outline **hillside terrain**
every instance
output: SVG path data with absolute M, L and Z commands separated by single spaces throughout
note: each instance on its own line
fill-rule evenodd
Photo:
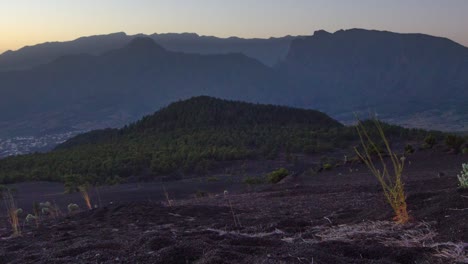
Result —
M 11 238 L 11 228 L 4 217 L 4 204 L 0 203 L 0 263 L 136 263 L 159 263 L 163 264 L 182 263 L 241 263 L 392 264 L 426 263 L 437 264 L 459 264 L 468 262 L 468 227 L 465 220 L 468 216 L 468 192 L 457 189 L 457 175 L 461 163 L 466 161 L 466 157 L 433 150 L 422 150 L 408 156 L 404 180 L 412 221 L 405 225 L 397 225 L 391 221 L 393 211 L 386 202 L 377 181 L 362 164 L 348 164 L 312 175 L 306 171 L 298 173 L 279 184 L 249 184 L 242 182 L 245 174 L 262 180 L 263 175 L 248 168 L 240 175 L 220 174 L 214 181 L 203 176 L 190 180 L 106 186 L 90 191 L 91 201 L 97 208 L 88 211 L 80 193 L 64 194 L 62 184 L 43 182 L 15 184 L 17 205 L 24 209 L 23 219 L 27 213 L 31 213 L 34 202 L 52 202 L 59 216 L 40 214 L 38 228 L 34 222 L 27 222 L 22 226 L 23 236 Z M 77 203 L 81 210 L 69 213 L 66 208 L 69 203 Z
M 203 95 L 232 100 L 239 100 L 257 103 L 267 103 L 319 110 L 346 124 L 354 121 L 354 113 L 377 113 L 382 120 L 403 126 L 457 132 L 468 131 L 468 113 L 468 48 L 447 39 L 419 34 L 400 34 L 389 32 L 354 29 L 334 32 L 316 31 L 313 36 L 289 39 L 287 52 L 280 39 L 261 40 L 270 43 L 280 41 L 282 49 L 271 48 L 282 58 L 273 68 L 257 60 L 263 50 L 268 53 L 270 49 L 259 44 L 257 49 L 243 50 L 250 41 L 233 38 L 211 42 L 210 38 L 187 35 L 158 35 L 158 43 L 154 41 L 155 36 L 137 37 L 120 42 L 130 36 L 120 34 L 102 37 L 108 41 L 100 42 L 101 37 L 80 40 L 76 42 L 49 44 L 62 48 L 71 54 L 58 57 L 53 61 L 25 70 L 0 72 L 0 121 L 2 141 L 17 137 L 40 137 L 106 128 L 118 128 L 135 121 L 175 101 Z M 77 54 L 75 49 L 64 47 L 81 46 L 80 42 L 89 43 L 89 54 Z M 165 41 L 170 42 L 186 52 L 172 51 L 164 46 Z M 225 48 L 209 49 L 217 41 L 227 44 Z M 106 43 L 114 43 L 110 50 L 106 50 Z M 11 148 L 1 152 L 16 153 Z M 196 45 L 191 44 L 193 39 L 199 39 Z M 196 53 L 224 53 L 203 55 Z M 52 142 L 45 149 L 54 147 Z M 30 147 L 24 149 L 41 150 Z M 242 53 L 226 53 L 233 51 Z
M 28 71 L 0 72 L 0 83 L 2 87 L 0 99 L 0 125 L 2 129 L 0 136 L 49 134 L 58 131 L 71 131 L 123 126 L 174 101 L 204 94 L 241 100 L 270 102 L 277 101 L 281 94 L 281 82 L 271 69 L 257 61 L 240 54 L 216 55 L 202 55 L 171 52 L 166 50 L 149 38 L 137 38 L 123 48 L 111 51 L 99 56 L 85 55 L 76 55 L 63 57 L 49 64 Z M 277 85 L 271 84 L 274 79 Z
M 171 104 L 155 113 L 120 129 L 97 130 L 79 135 L 68 140 L 49 153 L 39 153 L 7 158 L 0 160 L 0 182 L 7 183 L 32 180 L 49 180 L 67 182 L 73 185 L 87 183 L 98 184 L 111 183 L 129 180 L 153 180 L 163 176 L 173 180 L 197 175 L 212 174 L 227 167 L 226 162 L 245 160 L 274 160 L 283 155 L 293 164 L 299 155 L 325 155 L 336 150 L 349 153 L 350 159 L 354 154 L 353 148 L 358 142 L 358 137 L 354 127 L 347 127 L 321 112 L 296 108 L 231 101 L 202 96 Z M 403 128 L 384 124 L 384 128 L 389 137 L 395 140 L 402 152 L 406 142 L 415 141 L 422 144 L 424 138 L 430 134 L 440 139 L 442 133 Z

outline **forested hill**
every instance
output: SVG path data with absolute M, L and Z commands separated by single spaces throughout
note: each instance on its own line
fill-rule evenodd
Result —
M 159 133 L 172 132 L 183 129 L 187 129 L 191 131 L 203 129 L 230 129 L 234 130 L 245 129 L 251 129 L 260 126 L 265 126 L 273 128 L 290 127 L 305 127 L 315 130 L 321 129 L 325 130 L 343 127 L 343 125 L 321 112 L 317 111 L 281 106 L 246 103 L 246 102 L 224 100 L 206 96 L 199 96 L 187 100 L 175 102 L 151 115 L 144 117 L 139 121 L 132 124 L 121 129 L 115 129 L 97 130 L 77 136 L 58 146 L 57 149 L 61 149 L 73 147 L 78 145 L 102 143 L 104 141 L 116 140 L 131 135 L 146 136 L 150 136 L 155 133 Z
M 53 151 L 43 154 L 39 153 L 7 158 L 0 161 L 0 183 L 5 183 L 29 180 L 48 180 L 74 182 L 108 183 L 123 180 L 129 177 L 155 178 L 161 175 L 192 173 L 204 174 L 218 167 L 221 162 L 248 159 L 275 159 L 279 153 L 322 153 L 337 148 L 345 148 L 357 142 L 354 128 L 344 126 L 321 112 L 294 108 L 229 101 L 203 96 L 174 103 L 139 121 L 123 128 L 93 131 L 73 138 L 58 147 Z M 410 130 L 392 126 L 385 126 L 386 131 L 401 138 L 420 137 L 426 136 L 427 132 L 420 130 Z

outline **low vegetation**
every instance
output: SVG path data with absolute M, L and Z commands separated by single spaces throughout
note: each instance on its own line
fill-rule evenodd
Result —
M 432 149 L 437 142 L 437 141 L 436 137 L 432 134 L 430 134 L 424 139 L 424 143 L 423 147 L 427 148 Z
M 465 143 L 465 139 L 461 136 L 455 135 L 447 135 L 445 139 L 445 144 L 450 148 L 456 153 L 458 153 L 463 149 L 461 149 L 464 143 Z
M 288 169 L 282 168 L 279 169 L 274 171 L 270 173 L 266 176 L 268 184 L 269 183 L 275 184 L 279 182 L 291 173 L 287 170 Z
M 69 213 L 73 213 L 78 211 L 79 210 L 79 206 L 76 204 L 72 203 L 68 205 L 67 208 Z
M 20 224 L 19 215 L 23 212 L 22 209 L 18 208 L 16 204 L 16 202 L 11 192 L 7 191 L 4 195 L 4 199 L 5 207 L 7 211 L 7 215 L 8 221 L 12 228 L 13 232 L 13 236 L 20 236 L 21 234 L 21 228 Z
M 90 210 L 93 208 L 91 203 L 91 199 L 89 194 L 90 186 L 88 185 L 81 185 L 80 187 L 79 185 L 79 190 L 85 202 L 86 207 Z
M 404 156 L 400 157 L 393 151 L 387 138 L 380 122 L 376 119 L 373 120 L 375 127 L 378 132 L 378 141 L 371 136 L 366 127 L 361 121 L 358 121 L 358 125 L 356 126 L 361 142 L 361 149 L 355 148 L 356 153 L 364 162 L 372 173 L 376 176 L 380 183 L 387 201 L 391 206 L 395 214 L 395 222 L 403 224 L 409 221 L 409 215 L 407 209 L 406 198 L 402 176 L 405 160 Z M 377 148 L 379 143 L 384 145 L 387 153 L 389 155 L 393 169 L 388 168 L 387 163 L 384 158 L 384 156 L 380 151 L 375 154 L 373 154 L 372 150 Z M 377 163 L 373 160 L 377 158 Z
M 464 189 L 468 189 L 468 163 L 462 165 L 462 170 L 459 175 L 457 175 L 459 181 L 460 187 Z
M 248 176 L 243 179 L 243 183 L 249 185 L 256 185 L 265 183 L 264 179 L 257 177 Z
M 359 139 L 354 127 L 346 127 L 321 112 L 316 111 L 269 105 L 262 105 L 222 100 L 208 97 L 198 97 L 192 99 L 175 103 L 135 123 L 120 129 L 109 129 L 90 132 L 71 139 L 48 153 L 39 153 L 7 158 L 0 160 L 0 183 L 8 183 L 39 180 L 65 182 L 67 192 L 76 192 L 79 185 L 86 183 L 95 185 L 119 183 L 131 177 L 154 178 L 162 175 L 189 174 L 205 175 L 227 161 L 262 159 L 275 159 L 286 152 L 292 163 L 297 154 L 325 153 L 336 149 L 351 148 Z M 409 139 L 422 141 L 427 135 L 427 131 L 381 124 L 388 136 L 404 140 Z M 373 134 L 371 126 L 368 130 Z M 434 132 L 435 136 L 442 136 Z

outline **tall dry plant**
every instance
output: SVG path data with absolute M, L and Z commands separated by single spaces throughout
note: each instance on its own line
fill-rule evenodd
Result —
M 13 231 L 13 236 L 20 236 L 21 234 L 21 230 L 20 223 L 18 215 L 18 208 L 15 201 L 13 196 L 10 191 L 6 191 L 4 198 L 5 208 L 6 206 L 8 219 Z
M 405 157 L 403 156 L 400 158 L 392 149 L 382 127 L 381 123 L 374 117 L 373 122 L 380 138 L 385 146 L 386 151 L 390 157 L 392 169 L 388 167 L 381 152 L 382 151 L 374 151 L 379 149 L 378 145 L 371 137 L 365 126 L 359 119 L 356 128 L 360 138 L 362 148 L 361 152 L 356 146 L 355 151 L 360 158 L 366 165 L 380 183 L 387 201 L 391 206 L 395 214 L 394 220 L 398 223 L 403 224 L 409 222 L 409 215 L 407 210 L 407 206 L 403 180 L 402 179 L 402 175 L 404 168 Z M 378 161 L 374 161 L 373 154 L 374 152 L 378 158 Z
M 83 186 L 79 186 L 78 188 L 84 200 L 86 205 L 89 210 L 92 210 L 92 206 L 91 201 L 89 194 L 89 186 L 87 185 L 81 185 Z
M 172 201 L 169 197 L 169 193 L 167 191 L 164 185 L 163 186 L 163 190 L 166 200 L 168 206 L 171 207 L 172 207 Z

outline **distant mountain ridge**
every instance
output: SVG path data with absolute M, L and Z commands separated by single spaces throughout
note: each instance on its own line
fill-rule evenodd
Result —
M 79 38 L 71 41 L 57 42 L 48 42 L 31 46 L 27 46 L 15 51 L 7 51 L 0 55 L 0 71 L 28 69 L 40 65 L 49 63 L 58 58 L 68 55 L 76 55 L 80 54 L 99 55 L 108 51 L 121 48 L 131 42 L 134 38 L 141 37 L 149 37 L 168 50 L 172 51 L 205 54 L 214 54 L 241 53 L 258 60 L 267 65 L 273 66 L 286 56 L 290 42 L 296 37 L 288 36 L 279 38 L 259 39 L 247 39 L 234 37 L 228 38 L 221 38 L 210 36 L 200 36 L 194 33 L 172 33 L 144 35 L 146 34 L 128 35 L 122 32 L 105 35 L 99 35 Z
M 468 131 L 468 48 L 447 39 L 418 34 L 400 34 L 391 32 L 354 29 L 334 32 L 318 31 L 312 36 L 294 38 L 290 43 L 290 48 L 282 61 L 272 68 L 240 51 L 221 54 L 199 54 L 172 51 L 164 46 L 161 42 L 177 39 L 182 45 L 187 45 L 195 49 L 209 48 L 211 44 L 203 44 L 202 39 L 212 43 L 210 37 L 198 37 L 191 34 L 169 34 L 159 35 L 160 41 L 156 42 L 150 37 L 135 37 L 121 47 L 101 52 L 97 55 L 80 53 L 61 56 L 48 63 L 26 70 L 0 71 L 0 136 L 25 135 L 87 130 L 122 126 L 156 110 L 170 102 L 201 95 L 205 95 L 234 100 L 285 105 L 323 111 L 342 122 L 353 120 L 355 112 L 376 112 L 382 119 L 411 127 L 456 131 Z M 232 38 L 215 40 L 224 43 L 251 43 L 246 40 Z M 192 46 L 190 40 L 198 38 L 200 47 Z M 129 37 L 124 34 L 113 34 L 111 38 Z M 98 44 L 90 37 L 79 40 Z
M 166 50 L 149 38 L 139 36 L 122 48 L 106 52 L 98 56 L 84 54 L 64 56 L 48 64 L 25 71 L 0 72 L 0 86 L 5 88 L 0 91 L 0 111 L 5 114 L 0 115 L 0 124 L 3 128 L 0 134 L 43 133 L 69 127 L 68 130 L 87 130 L 108 127 L 118 127 L 149 113 L 170 102 L 198 95 L 208 95 L 248 101 L 258 101 L 271 102 L 280 97 L 280 81 L 275 75 L 273 70 L 259 62 L 242 54 L 204 55 L 173 52 Z
M 353 112 L 360 111 L 364 112 L 375 111 L 385 118 L 401 124 L 406 122 L 407 125 L 432 127 L 439 129 L 468 130 L 468 48 L 447 39 L 420 34 L 402 34 L 383 31 L 352 29 L 329 33 L 325 31 L 317 31 L 313 36 L 298 38 L 293 41 L 288 55 L 281 67 L 280 72 L 287 75 L 291 82 L 291 93 L 303 95 L 295 102 L 301 106 L 314 106 L 342 120 L 352 119 Z

